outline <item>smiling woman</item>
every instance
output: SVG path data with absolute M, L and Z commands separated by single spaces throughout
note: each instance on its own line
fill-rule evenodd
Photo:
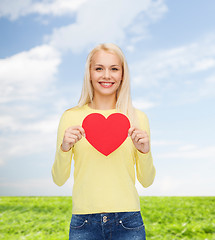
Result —
M 60 186 L 66 182 L 70 175 L 71 164 L 72 156 L 75 162 L 74 169 L 73 204 L 69 238 L 71 240 L 79 239 L 98 240 L 102 239 L 121 240 L 131 239 L 141 240 L 145 240 L 145 229 L 140 210 L 140 203 L 138 194 L 135 185 L 135 170 L 134 166 L 136 163 L 137 178 L 144 188 L 152 185 L 155 175 L 155 170 L 150 149 L 150 133 L 148 120 L 146 115 L 139 110 L 133 108 L 130 95 L 130 85 L 128 67 L 124 56 L 120 48 L 113 44 L 101 44 L 92 50 L 87 58 L 85 74 L 81 97 L 77 106 L 64 112 L 59 124 L 56 155 L 54 164 L 52 168 L 52 174 L 54 182 Z M 119 139 L 123 134 L 123 140 Z
M 112 95 L 111 98 L 115 103 L 111 103 L 106 100 L 107 94 L 104 99 L 103 105 L 107 104 L 114 105 L 114 107 L 110 107 L 120 110 L 124 113 L 129 115 L 131 121 L 134 125 L 138 126 L 138 122 L 136 116 L 131 100 L 130 89 L 130 80 L 129 71 L 128 67 L 127 62 L 123 53 L 119 47 L 113 44 L 101 44 L 94 48 L 89 54 L 86 62 L 85 71 L 84 81 L 81 96 L 78 105 L 80 107 L 88 103 L 91 108 L 94 103 L 95 105 L 95 95 L 93 83 L 93 76 L 97 77 L 100 76 L 100 82 L 115 83 L 115 86 L 111 87 L 111 90 L 115 90 L 115 95 Z M 110 101 L 110 94 L 109 99 Z

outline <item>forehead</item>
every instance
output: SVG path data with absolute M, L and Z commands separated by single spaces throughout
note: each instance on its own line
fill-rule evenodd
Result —
M 105 50 L 100 50 L 96 52 L 93 56 L 91 60 L 92 62 L 92 64 L 100 64 L 109 65 L 107 64 L 114 65 L 120 65 L 122 64 L 120 59 L 118 55 L 116 53 L 112 52 L 104 51 Z

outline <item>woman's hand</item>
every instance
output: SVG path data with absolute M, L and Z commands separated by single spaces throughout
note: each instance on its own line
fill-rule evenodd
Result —
M 85 138 L 85 132 L 83 128 L 79 126 L 72 126 L 65 130 L 65 132 L 63 140 L 61 147 L 61 151 L 62 150 L 65 152 L 69 151 L 77 141 L 79 141 L 82 137 L 83 135 Z
M 131 138 L 133 142 L 133 143 L 137 149 L 138 150 L 142 153 L 148 153 L 150 150 L 149 138 L 147 132 L 134 127 L 131 127 L 128 131 L 128 135 L 132 137 Z

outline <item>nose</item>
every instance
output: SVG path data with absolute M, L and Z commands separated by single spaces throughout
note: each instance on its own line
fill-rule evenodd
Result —
M 104 73 L 104 74 L 103 78 L 108 79 L 110 79 L 110 73 L 108 69 L 106 69 Z

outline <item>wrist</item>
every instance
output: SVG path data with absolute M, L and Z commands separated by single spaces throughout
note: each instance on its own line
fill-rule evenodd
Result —
M 148 151 L 143 151 L 138 149 L 139 152 L 143 154 L 146 154 L 150 152 Z
M 60 148 L 63 152 L 67 152 L 71 150 L 71 147 L 64 148 L 66 147 L 62 145 L 64 144 L 61 144 Z
M 139 149 L 137 150 L 143 154 L 145 154 L 149 153 L 150 149 L 149 145 L 148 147 L 142 148 L 143 149 Z

